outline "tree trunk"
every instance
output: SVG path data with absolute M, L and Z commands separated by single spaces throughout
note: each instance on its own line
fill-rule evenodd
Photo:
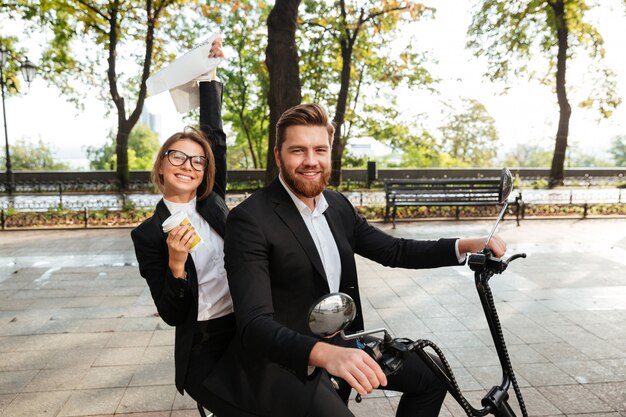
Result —
M 351 63 L 353 47 L 353 43 L 351 38 L 343 38 L 341 41 L 342 61 L 341 80 L 340 90 L 338 96 L 335 113 L 333 121 L 335 125 L 334 141 L 331 155 L 332 155 L 331 165 L 332 169 L 330 180 L 330 184 L 334 186 L 339 186 L 341 182 L 341 173 L 342 159 L 345 146 L 341 132 L 345 119 L 350 82 L 351 70 Z M 354 39 L 357 38 L 355 33 Z
M 569 121 L 571 114 L 571 107 L 568 101 L 566 87 L 566 71 L 568 44 L 568 28 L 564 8 L 563 0 L 560 0 L 553 4 L 557 26 L 558 50 L 557 58 L 556 87 L 557 96 L 560 113 L 553 158 L 550 172 L 549 185 L 551 188 L 557 186 L 563 185 L 564 177 L 564 169 L 565 159 L 568 142 Z
M 129 177 L 128 154 L 127 150 L 128 148 L 128 140 L 130 132 L 132 129 L 127 122 L 118 126 L 118 131 L 116 137 L 116 150 L 117 166 L 116 170 L 120 191 L 127 190 L 129 185 Z
M 110 93 L 118 114 L 118 122 L 116 138 L 117 176 L 120 191 L 126 191 L 129 185 L 128 138 L 131 131 L 138 121 L 142 111 L 147 92 L 146 81 L 149 76 L 154 45 L 154 30 L 162 9 L 153 10 L 152 0 L 145 0 L 146 26 L 145 52 L 141 78 L 137 100 L 135 107 L 127 119 L 124 97 L 119 92 L 117 82 L 116 62 L 120 28 L 120 1 L 116 0 L 111 4 L 108 36 L 109 42 L 107 62 L 108 62 L 107 75 Z M 162 3 L 163 7 L 168 3 Z
M 295 41 L 298 11 L 300 0 L 277 0 L 267 20 L 268 30 L 268 45 L 266 49 L 266 63 L 269 74 L 269 82 L 268 103 L 270 110 L 270 117 L 268 129 L 268 146 L 265 183 L 269 183 L 276 177 L 278 170 L 275 162 L 273 149 L 276 141 L 276 124 L 280 116 L 287 109 L 301 103 L 301 87 L 299 75 L 299 57 Z

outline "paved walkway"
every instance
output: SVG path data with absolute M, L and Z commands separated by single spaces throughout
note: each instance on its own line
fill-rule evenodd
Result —
M 0 232 L 0 416 L 29 416 L 198 416 L 193 402 L 177 393 L 173 385 L 173 331 L 157 317 L 146 285 L 138 273 L 128 229 L 96 230 Z M 513 263 L 506 273 L 491 280 L 506 337 L 530 416 L 626 416 L 626 220 L 588 220 L 526 220 L 518 228 L 509 220 L 499 232 L 509 243 L 509 253 L 525 250 L 529 258 Z M 469 269 L 462 267 L 425 271 L 388 269 L 359 258 L 358 262 L 367 328 L 387 327 L 397 336 L 431 339 L 442 347 L 468 397 L 477 403 L 487 389 L 501 380 Z M 394 232 L 385 224 L 380 227 L 403 237 L 428 238 L 487 234 L 491 222 L 478 221 L 450 222 L 401 223 Z M 358 417 L 390 416 L 400 397 L 392 393 L 378 393 L 350 406 Z M 461 408 L 448 396 L 440 416 L 463 416 Z

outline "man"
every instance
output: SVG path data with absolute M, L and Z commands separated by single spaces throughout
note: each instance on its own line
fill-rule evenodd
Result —
M 280 176 L 268 186 L 256 192 L 228 215 L 225 243 L 225 266 L 233 299 L 241 347 L 255 367 L 253 381 L 267 388 L 267 392 L 257 391 L 257 399 L 267 405 L 271 416 L 352 416 L 345 403 L 332 387 L 328 374 L 342 378 L 362 396 L 381 386 L 403 392 L 396 416 L 437 416 L 445 395 L 445 387 L 415 354 L 398 373 L 386 377 L 376 362 L 356 346 L 339 346 L 321 341 L 310 332 L 307 321 L 308 310 L 322 295 L 339 291 L 349 294 L 357 303 L 357 317 L 349 330 L 362 330 L 363 323 L 354 253 L 388 266 L 410 268 L 429 268 L 462 264 L 466 253 L 484 249 L 484 239 L 442 239 L 435 241 L 416 241 L 392 237 L 367 223 L 342 194 L 324 189 L 330 174 L 333 128 L 324 109 L 316 104 L 302 104 L 286 111 L 277 123 L 277 138 L 274 152 Z M 494 237 L 489 244 L 496 257 L 504 254 L 506 244 L 498 237 Z M 263 396 L 275 391 L 272 384 L 288 387 L 289 394 L 269 399 Z M 293 405 L 287 410 L 280 405 L 285 401 Z

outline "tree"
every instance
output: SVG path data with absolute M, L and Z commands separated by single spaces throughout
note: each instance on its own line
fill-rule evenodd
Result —
M 517 144 L 515 148 L 506 153 L 503 162 L 504 166 L 511 167 L 549 167 L 552 159 L 552 153 L 549 149 L 533 143 L 520 143 L 522 144 Z
M 448 123 L 440 128 L 442 139 L 443 149 L 453 160 L 458 161 L 460 165 L 472 167 L 481 167 L 490 166 L 497 152 L 498 133 L 495 126 L 495 122 L 481 103 L 472 99 L 463 99 L 464 107 L 461 112 L 451 113 L 448 117 Z
M 376 100 L 366 100 L 361 112 L 355 116 L 355 123 L 359 125 L 364 136 L 375 138 L 401 154 L 401 167 L 425 167 L 440 166 L 442 158 L 441 148 L 434 137 L 422 127 L 415 127 L 401 121 L 399 111 L 393 96 L 386 96 Z
M 126 189 L 129 182 L 129 169 L 128 148 L 129 134 L 139 119 L 146 96 L 146 81 L 153 69 L 174 57 L 166 52 L 165 43 L 173 39 L 188 48 L 194 41 L 197 27 L 190 20 L 190 14 L 182 12 L 185 5 L 195 3 L 190 0 L 42 0 L 36 3 L 29 0 L 17 0 L 6 6 L 10 13 L 19 12 L 23 19 L 31 23 L 32 28 L 51 33 L 51 39 L 41 59 L 42 74 L 49 82 L 58 87 L 75 102 L 80 102 L 81 95 L 75 81 L 82 81 L 85 86 L 100 88 L 100 97 L 109 102 L 117 114 L 117 126 L 115 136 L 117 171 L 120 189 Z
M 612 156 L 616 166 L 621 167 L 626 167 L 626 135 L 620 135 L 613 137 L 609 151 Z
M 147 125 L 141 123 L 136 125 L 129 135 L 128 142 L 128 161 L 130 170 L 151 170 L 157 153 L 160 147 L 158 137 Z M 112 131 L 109 137 L 109 142 L 100 147 L 87 147 L 86 152 L 90 161 L 90 168 L 98 170 L 116 170 L 117 160 L 115 137 Z
M 281 114 L 290 107 L 300 104 L 301 100 L 301 87 L 299 75 L 299 58 L 296 43 L 296 35 L 298 11 L 300 0 L 276 0 L 275 4 L 270 13 L 267 21 L 268 31 L 268 44 L 266 50 L 266 63 L 269 74 L 269 81 L 268 102 L 270 110 L 268 132 L 268 144 L 266 172 L 266 184 L 276 177 L 277 171 L 273 150 L 276 140 L 276 124 Z
M 2 69 L 5 82 L 5 95 L 10 97 L 10 96 L 19 94 L 22 86 L 20 81 L 21 77 L 17 75 L 20 74 L 20 62 L 16 59 L 7 59 Z M 15 37 L 4 37 L 0 36 L 0 45 L 7 51 L 10 56 L 14 56 L 21 57 L 25 56 L 25 51 L 17 46 L 18 39 Z
M 22 138 L 18 140 L 10 146 L 12 166 L 15 171 L 47 171 L 72 170 L 68 164 L 62 162 L 56 161 L 53 155 L 53 150 L 51 146 L 40 139 L 35 143 L 26 140 Z M 5 162 L 4 151 L 4 146 L 2 154 L 0 157 L 0 165 L 4 166 Z
M 571 111 L 566 84 L 566 75 L 567 63 L 577 51 L 586 51 L 596 68 L 594 72 L 598 80 L 597 87 L 582 104 L 587 107 L 595 107 L 603 117 L 609 117 L 613 109 L 620 104 L 621 99 L 615 95 L 615 83 L 612 71 L 600 65 L 604 56 L 603 40 L 597 29 L 584 19 L 591 8 L 586 0 L 529 0 L 517 1 L 483 0 L 479 8 L 475 13 L 468 31 L 469 38 L 468 45 L 477 55 L 486 57 L 489 65 L 486 75 L 491 80 L 506 80 L 509 75 L 533 74 L 536 69 L 530 66 L 536 53 L 543 55 L 548 64 L 547 75 L 541 79 L 553 78 L 559 107 L 559 120 L 550 175 L 550 186 L 563 185 L 564 167 Z
M 210 20 L 219 22 L 229 52 L 234 50 L 234 56 L 228 56 L 218 71 L 219 76 L 225 82 L 223 118 L 234 133 L 235 144 L 228 147 L 229 166 L 237 168 L 262 168 L 266 167 L 269 117 L 268 98 L 269 81 L 267 69 L 262 52 L 267 46 L 267 33 L 257 22 L 267 20 L 270 8 L 264 0 L 219 0 L 205 10 Z
M 305 0 L 307 29 L 303 35 L 307 38 L 304 43 L 312 51 L 306 55 L 308 69 L 314 72 L 321 61 L 329 64 L 331 80 L 320 73 L 313 75 L 311 84 L 314 98 L 322 98 L 325 94 L 316 91 L 334 91 L 335 98 L 331 101 L 334 105 L 333 121 L 336 127 L 332 152 L 332 172 L 330 182 L 333 186 L 341 182 L 341 169 L 343 153 L 349 136 L 350 126 L 346 128 L 344 123 L 352 120 L 357 111 L 358 101 L 364 86 L 376 83 L 384 83 L 396 87 L 403 81 L 412 84 L 432 82 L 429 74 L 421 66 L 421 56 L 413 52 L 409 43 L 406 50 L 394 58 L 387 47 L 389 41 L 400 33 L 403 22 L 413 21 L 430 11 L 423 4 L 409 0 L 370 0 L 358 3 L 342 0 L 330 3 Z M 337 78 L 339 83 L 337 93 Z

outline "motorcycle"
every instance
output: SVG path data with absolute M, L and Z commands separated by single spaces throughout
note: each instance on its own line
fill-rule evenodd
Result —
M 503 273 L 512 261 L 527 257 L 524 253 L 515 254 L 506 259 L 495 258 L 488 249 L 488 244 L 505 214 L 508 204 L 507 200 L 512 188 L 512 175 L 506 167 L 502 171 L 499 192 L 499 201 L 503 206 L 485 242 L 485 246 L 482 252 L 469 254 L 467 264 L 474 273 L 474 279 L 477 290 L 499 360 L 502 371 L 502 379 L 499 385 L 494 385 L 481 400 L 481 407 L 477 408 L 471 405 L 460 389 L 452 370 L 442 350 L 432 341 L 423 339 L 393 338 L 386 329 L 382 328 L 347 335 L 344 331 L 352 322 L 356 315 L 356 305 L 350 296 L 342 293 L 335 293 L 324 296 L 311 308 L 308 317 L 310 331 L 322 338 L 331 338 L 338 334 L 345 340 L 357 340 L 359 346 L 377 361 L 386 375 L 393 374 L 402 368 L 404 359 L 411 353 L 416 353 L 445 385 L 448 391 L 461 406 L 469 417 L 485 416 L 491 414 L 497 417 L 517 417 L 509 402 L 509 390 L 512 386 L 523 417 L 528 417 L 523 397 L 514 373 L 491 290 L 488 282 L 494 275 Z M 334 387 L 339 388 L 340 381 L 331 377 Z M 382 332 L 382 339 L 371 336 Z M 358 394 L 355 401 L 360 402 L 362 398 Z M 433 352 L 427 351 L 429 347 Z

